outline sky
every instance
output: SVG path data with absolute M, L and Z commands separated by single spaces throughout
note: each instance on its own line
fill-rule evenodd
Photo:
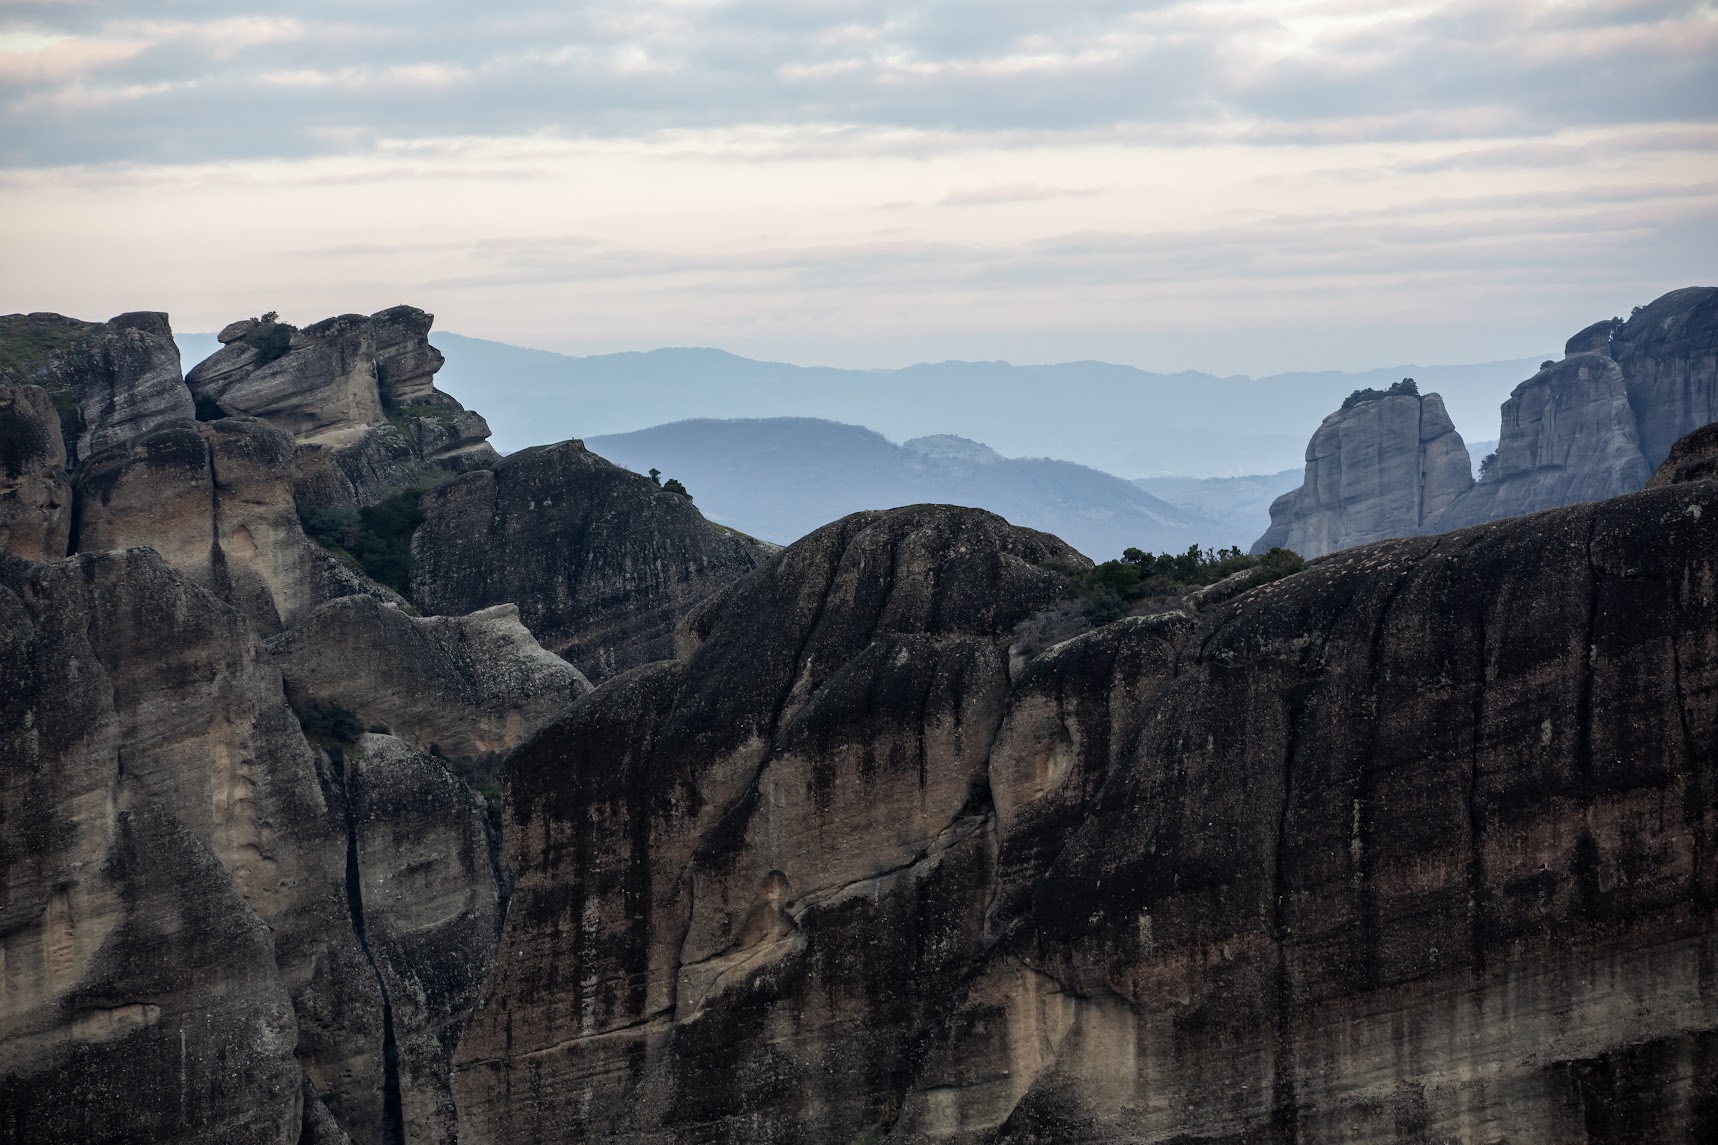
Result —
M 1153 369 L 1246 373 L 1498 360 L 1555 351 L 1574 330 L 1685 285 L 1718 281 L 1718 3 L 1314 0 L 1205 2 L 756 0 L 575 3 L 152 3 L 3 0 L 0 28 L 0 311 L 52 310 L 95 319 L 130 309 L 167 309 L 177 330 L 209 330 L 268 309 L 298 323 L 407 302 L 435 312 L 439 329 L 577 354 L 695 344 L 804 364 L 872 367 L 956 358 L 1031 362 L 1102 359 Z

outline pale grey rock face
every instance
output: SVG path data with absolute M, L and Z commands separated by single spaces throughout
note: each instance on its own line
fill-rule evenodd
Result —
M 1496 460 L 1482 479 L 1457 503 L 1427 523 L 1432 532 L 1579 502 L 1602 499 L 1641 488 L 1652 473 L 1642 451 L 1621 368 L 1609 355 L 1592 352 L 1568 356 L 1516 387 L 1502 408 L 1502 428 Z
M 1443 512 L 1472 485 L 1470 458 L 1438 395 L 1396 394 L 1362 402 L 1327 416 L 1308 445 L 1304 485 L 1278 499 L 1271 507 L 1272 526 L 1251 550 L 1257 554 L 1279 545 L 1309 558 L 1387 537 L 1418 533 L 1429 519 Z
M 271 640 L 268 647 L 294 696 L 347 707 L 369 726 L 377 727 L 425 752 L 433 749 L 448 757 L 483 757 L 511 750 L 591 688 L 577 668 L 542 648 L 520 622 L 518 609 L 508 603 L 460 617 L 411 617 L 368 596 L 354 596 L 324 604 L 293 629 Z
M 293 497 L 293 444 L 287 434 L 257 418 L 226 418 L 210 423 L 183 421 L 157 430 L 88 460 L 76 472 L 78 550 L 97 553 L 148 544 L 179 570 L 242 611 L 266 633 L 296 622 L 340 586 L 338 573 L 326 566 L 329 558 L 304 536 Z
M 182 377 L 180 356 L 165 313 L 141 312 L 118 316 L 107 323 L 108 330 L 81 352 L 67 357 L 58 370 L 77 395 L 84 427 L 78 438 L 77 456 L 81 458 L 130 440 L 157 427 L 192 416 L 192 400 Z
M 60 419 L 49 392 L 38 386 L 0 382 L 0 545 L 30 560 L 53 560 L 66 555 L 72 518 L 71 491 L 65 473 L 67 458 L 61 434 Z
M 1565 357 L 1588 352 L 1610 355 L 1612 339 L 1623 323 L 1619 317 L 1597 322 L 1585 328 L 1567 340 L 1564 351 Z
M 260 417 L 290 433 L 297 444 L 295 491 L 299 504 L 355 508 L 373 503 L 398 490 L 432 484 L 450 474 L 490 466 L 500 458 L 487 443 L 490 431 L 484 419 L 433 387 L 433 377 L 444 358 L 426 339 L 434 316 L 413 307 L 398 306 L 371 316 L 344 315 L 297 330 L 252 319 L 233 323 L 221 332 L 222 349 L 192 369 L 186 380 L 201 402 L 217 404 L 222 412 Z M 279 356 L 264 362 L 263 351 L 271 342 Z
M 463 1022 L 474 1008 L 495 957 L 501 918 L 499 852 L 485 803 L 439 761 L 388 735 L 365 735 L 345 762 L 365 941 L 385 988 L 398 1056 L 399 1120 L 405 1142 L 452 1145 L 457 1139 L 457 1116 L 451 1088 L 450 1058 Z
M 1629 403 L 1635 416 L 1640 447 L 1650 472 L 1665 460 L 1673 443 L 1685 434 L 1718 419 L 1718 287 L 1691 287 L 1671 292 L 1638 311 L 1616 333 L 1611 349 L 1626 378 Z

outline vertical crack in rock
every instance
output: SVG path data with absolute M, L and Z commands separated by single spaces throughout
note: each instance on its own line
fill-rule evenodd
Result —
M 332 748 L 328 753 L 338 769 L 343 797 L 346 837 L 345 887 L 353 929 L 360 948 L 374 976 L 380 993 L 383 1029 L 383 1145 L 405 1145 L 403 1104 L 399 1072 L 399 1055 L 388 988 L 368 941 L 363 904 L 358 851 L 358 827 L 354 805 L 350 772 L 340 751 Z
M 1692 855 L 1690 896 L 1692 901 L 1702 907 L 1709 908 L 1712 904 L 1708 888 L 1702 877 L 1706 864 L 1707 839 L 1701 818 L 1707 801 L 1704 769 L 1696 751 L 1693 729 L 1690 724 L 1690 704 L 1684 688 L 1679 635 L 1692 629 L 1683 619 L 1682 610 L 1678 606 L 1676 613 L 1678 621 L 1677 631 L 1670 640 L 1672 685 L 1678 711 L 1678 719 L 1683 748 L 1683 758 L 1689 777 L 1684 793 L 1684 820 L 1690 830 Z
M 1293 759 L 1297 748 L 1306 699 L 1304 692 L 1293 700 L 1286 731 L 1282 773 L 1283 788 L 1278 816 L 1273 877 L 1274 902 L 1272 924 L 1277 960 L 1275 990 L 1276 1026 L 1272 1068 L 1273 1091 L 1271 1117 L 1273 1129 L 1291 1145 L 1298 1140 L 1298 1111 L 1296 1107 L 1291 1021 L 1293 1009 L 1292 984 L 1287 954 L 1288 922 L 1288 835 L 1292 790 Z
M 1470 955 L 1472 968 L 1476 979 L 1484 975 L 1486 968 L 1484 937 L 1486 918 L 1485 892 L 1486 878 L 1483 833 L 1484 825 L 1479 793 L 1480 754 L 1488 680 L 1488 654 L 1485 604 L 1476 609 L 1477 669 L 1473 687 L 1470 767 L 1466 788 L 1466 807 L 1469 836 L 1469 859 L 1466 873 L 1468 901 Z

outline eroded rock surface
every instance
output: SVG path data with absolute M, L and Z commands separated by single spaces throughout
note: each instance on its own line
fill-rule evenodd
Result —
M 19 380 L 41 385 L 52 395 L 61 415 L 64 441 L 72 460 L 121 444 L 165 424 L 192 416 L 193 401 L 183 382 L 179 353 L 165 313 L 135 312 L 117 316 L 105 323 L 86 322 L 47 312 L 0 317 L 0 350 Z
M 1465 446 L 1437 395 L 1406 394 L 1380 396 L 1327 416 L 1308 444 L 1304 484 L 1271 504 L 1272 525 L 1251 550 L 1256 554 L 1282 546 L 1309 558 L 1386 537 L 1419 533 L 1427 521 L 1435 519 L 1472 486 L 1471 462 Z
M 1615 334 L 1610 351 L 1626 376 L 1629 401 L 1635 415 L 1641 449 L 1650 470 L 1663 463 L 1675 441 L 1697 428 L 1718 420 L 1718 287 L 1690 287 L 1670 292 L 1635 313 Z
M 506 847 L 519 881 L 496 968 L 455 1059 L 462 1141 L 765 1142 L 889 1140 L 954 1142 L 1700 1141 L 1718 1129 L 1710 1063 L 1718 1049 L 1718 801 L 1718 481 L 1692 481 L 1445 535 L 1362 545 L 1276 583 L 1206 597 L 1189 613 L 1123 620 L 1056 646 L 1009 672 L 1008 633 L 1059 593 L 1056 544 L 968 510 L 923 508 L 849 518 L 814 534 L 718 595 L 681 626 L 682 659 L 613 678 L 516 752 L 509 764 Z
M 465 616 L 418 618 L 367 596 L 351 596 L 322 605 L 296 628 L 270 640 L 269 649 L 295 696 L 351 709 L 367 726 L 379 726 L 423 752 L 434 750 L 451 757 L 481 757 L 508 751 L 553 718 L 591 687 L 576 667 L 540 647 L 521 623 L 516 606 L 500 605 Z
M 268 633 L 301 620 L 320 601 L 353 591 L 338 563 L 304 536 L 293 495 L 293 442 L 287 434 L 259 419 L 234 417 L 207 423 L 188 421 L 173 423 L 87 460 L 77 471 L 77 548 L 97 553 L 147 544 L 190 578 L 239 609 Z
M 1613 318 L 1592 324 L 1567 340 L 1564 360 L 1546 365 L 1516 388 L 1503 406 L 1498 451 L 1485 463 L 1480 481 L 1464 486 L 1450 465 L 1453 494 L 1429 501 L 1417 522 L 1401 507 L 1428 486 L 1428 475 L 1417 476 L 1401 465 L 1381 473 L 1381 489 L 1364 507 L 1363 520 L 1378 527 L 1345 535 L 1329 505 L 1332 480 L 1314 470 L 1313 458 L 1332 453 L 1328 440 L 1333 420 L 1351 426 L 1354 433 L 1341 444 L 1363 458 L 1386 453 L 1404 435 L 1388 426 L 1330 415 L 1310 444 L 1307 482 L 1272 505 L 1272 525 L 1252 551 L 1283 544 L 1310 558 L 1370 539 L 1433 533 L 1539 510 L 1610 497 L 1642 488 L 1678 438 L 1718 418 L 1718 287 L 1689 287 L 1666 294 L 1625 321 Z
M 756 566 L 772 548 L 706 521 L 689 500 L 590 453 L 579 441 L 570 441 L 513 453 L 490 470 L 466 474 L 427 493 L 421 501 L 427 519 L 414 538 L 413 602 L 428 613 L 459 615 L 503 603 L 515 603 L 526 626 L 541 643 L 597 679 L 673 653 L 673 625 L 691 606 Z
M 641 667 L 596 690 L 516 753 L 510 764 L 506 840 L 517 884 L 495 973 L 461 1043 L 456 1078 L 464 1140 L 529 1140 L 558 1135 L 585 1140 L 850 1140 L 879 1117 L 909 1079 L 919 1040 L 979 950 L 995 860 L 984 764 L 1005 704 L 1013 626 L 1063 593 L 1064 578 L 1043 565 L 1084 560 L 1054 538 L 1013 527 L 983 511 L 923 507 L 852 516 L 816 532 L 711 600 L 682 630 L 686 661 Z
M 39 386 L 0 382 L 0 545 L 31 560 L 55 559 L 66 555 L 72 518 L 71 490 L 65 474 L 67 460 L 57 411 L 48 392 Z
M 1517 386 L 1502 407 L 1502 429 L 1495 461 L 1478 483 L 1448 510 L 1430 521 L 1432 532 L 1584 501 L 1599 500 L 1642 488 L 1652 472 L 1644 456 L 1622 369 L 1608 354 L 1588 352 L 1565 357 Z
M 433 386 L 433 375 L 444 359 L 426 340 L 434 316 L 413 307 L 400 306 L 371 315 L 341 315 L 298 330 L 270 317 L 235 322 L 221 332 L 222 349 L 192 369 L 185 380 L 206 412 L 259 417 L 291 434 L 298 446 L 296 491 L 299 504 L 354 507 L 375 503 L 391 491 L 432 483 L 450 473 L 488 466 L 497 460 L 485 421 Z

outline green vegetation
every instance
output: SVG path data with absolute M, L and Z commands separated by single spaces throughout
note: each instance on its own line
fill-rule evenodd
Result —
M 1481 460 L 1479 471 L 1479 479 L 1484 480 L 1489 476 L 1495 467 L 1498 457 L 1498 453 L 1494 450 Z
M 1373 388 L 1365 388 L 1354 391 L 1343 401 L 1341 408 L 1347 410 L 1363 403 L 1397 395 L 1419 396 L 1417 384 L 1413 378 L 1404 378 L 1399 382 L 1393 384 L 1384 391 Z
M 426 489 L 420 486 L 394 493 L 375 505 L 365 507 L 356 512 L 344 507 L 315 506 L 300 512 L 300 520 L 306 534 L 323 546 L 347 558 L 372 579 L 404 595 L 409 593 L 412 567 L 411 537 L 425 517 L 419 502 Z
M 1542 371 L 1550 369 L 1556 365 L 1555 361 L 1551 360 L 1545 360 L 1540 365 L 1539 369 Z
M 677 494 L 691 500 L 692 496 L 684 485 L 678 479 L 670 478 L 662 485 L 664 491 Z
M 1261 584 L 1293 574 L 1305 567 L 1303 559 L 1288 549 L 1276 548 L 1257 558 L 1244 553 L 1237 547 L 1209 551 L 1193 544 L 1185 553 L 1153 555 L 1132 547 L 1124 551 L 1122 559 L 1107 561 L 1088 570 L 1068 570 L 1074 591 L 1084 602 L 1083 611 L 1088 621 L 1096 627 L 1127 615 L 1134 605 L 1146 600 L 1173 599 L 1193 588 L 1214 583 L 1234 574 L 1252 569 L 1264 570 L 1252 583 Z
M 272 311 L 263 315 L 258 325 L 243 336 L 242 341 L 257 351 L 255 365 L 264 366 L 284 356 L 291 350 L 291 338 L 297 331 L 296 327 L 278 321 L 278 314 Z

